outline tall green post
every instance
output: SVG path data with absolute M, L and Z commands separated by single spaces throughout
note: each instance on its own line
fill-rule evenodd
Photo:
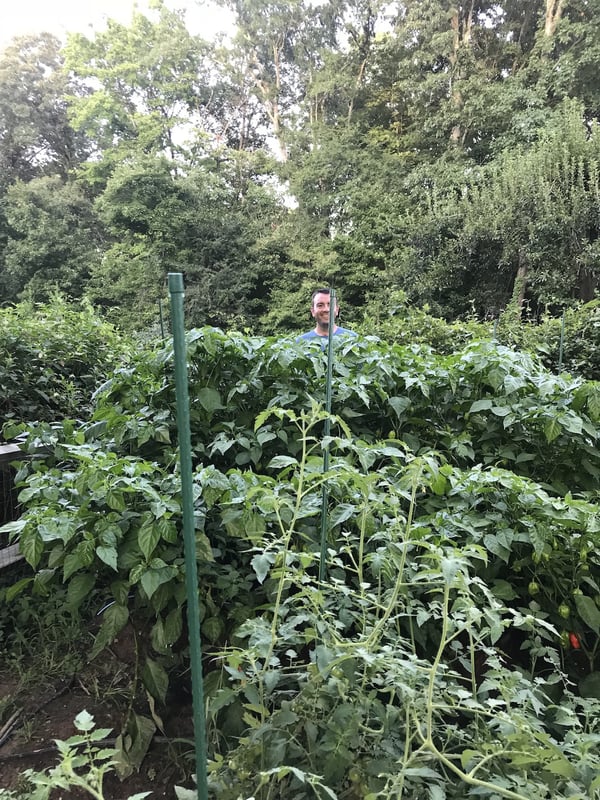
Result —
M 559 345 L 558 371 L 560 373 L 562 370 L 563 356 L 564 348 L 565 326 L 565 311 L 563 311 L 561 322 L 560 338 Z
M 326 387 L 326 396 L 325 405 L 327 416 L 324 427 L 324 436 L 327 440 L 330 435 L 331 422 L 330 418 L 332 403 L 333 344 L 333 333 L 335 325 L 335 309 L 336 301 L 335 290 L 330 288 L 330 303 L 328 337 Z M 322 493 L 321 522 L 320 557 L 319 568 L 319 581 L 323 582 L 325 578 L 325 569 L 327 549 L 328 498 L 328 488 L 326 479 L 323 484 Z M 324 447 L 323 458 L 323 473 L 327 472 L 329 468 L 329 444 L 326 440 Z
M 193 700 L 197 787 L 199 800 L 208 800 L 206 729 L 204 703 L 198 586 L 193 498 L 192 466 L 187 361 L 183 304 L 184 294 L 183 277 L 181 273 L 168 273 L 168 284 L 171 300 L 171 306 L 175 365 L 176 398 L 180 464 L 186 587 Z

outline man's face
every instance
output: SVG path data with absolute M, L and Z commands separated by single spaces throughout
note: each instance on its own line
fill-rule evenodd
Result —
M 311 314 L 319 326 L 324 327 L 328 327 L 330 312 L 330 295 L 325 293 L 317 293 L 313 299 L 311 310 Z M 339 307 L 336 300 L 335 314 L 336 318 L 339 311 Z

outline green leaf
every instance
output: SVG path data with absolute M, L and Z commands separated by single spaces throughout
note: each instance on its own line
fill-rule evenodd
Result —
M 548 443 L 551 443 L 553 441 L 561 434 L 562 430 L 561 426 L 556 419 L 551 419 L 546 422 L 544 429 L 544 435 Z
M 297 466 L 298 464 L 297 459 L 290 456 L 283 455 L 279 455 L 271 459 L 267 466 L 272 469 L 278 469 L 280 470 L 290 466 Z
M 126 506 L 125 497 L 123 492 L 115 490 L 109 490 L 106 495 L 106 502 L 109 507 L 113 510 L 118 511 L 126 511 Z
M 254 555 L 251 561 L 251 565 L 255 572 L 258 581 L 261 585 L 266 578 L 271 567 L 275 560 L 275 554 L 263 553 Z
M 143 522 L 138 532 L 138 544 L 146 560 L 150 559 L 161 537 L 160 528 L 154 517 L 151 513 L 145 513 Z
M 28 528 L 22 533 L 19 544 L 21 553 L 23 554 L 27 562 L 35 569 L 38 565 L 42 554 L 44 550 L 44 544 L 42 539 L 34 528 Z
M 473 413 L 484 410 L 488 410 L 492 408 L 493 404 L 492 399 L 488 398 L 483 398 L 473 402 L 469 409 L 469 413 Z
M 92 730 L 95 726 L 94 720 L 93 716 L 89 714 L 86 710 L 83 710 L 75 717 L 74 722 L 75 727 L 79 730 L 83 732 L 88 732 Z
M 586 595 L 576 595 L 574 599 L 577 611 L 582 620 L 598 635 L 600 635 L 600 611 L 594 600 Z
M 115 571 L 118 571 L 117 562 L 117 551 L 115 547 L 100 546 L 96 548 L 96 553 L 99 559 L 109 566 Z
M 153 697 L 163 703 L 165 702 L 169 679 L 166 670 L 157 662 L 151 658 L 147 657 L 144 665 L 142 669 L 142 678 L 144 685 Z
M 76 551 L 76 552 L 67 555 L 64 560 L 63 565 L 63 582 L 66 582 L 78 570 L 88 565 L 85 558 L 83 557 L 81 553 Z
M 398 417 L 401 417 L 406 410 L 410 407 L 411 403 L 409 397 L 399 396 L 395 396 L 387 398 L 389 403 Z
M 142 575 L 140 581 L 142 587 L 148 598 L 151 598 L 158 587 L 172 579 L 177 573 L 177 567 L 164 565 L 159 567 L 149 567 Z
M 104 611 L 102 625 L 95 639 L 90 655 L 90 659 L 92 659 L 114 640 L 118 634 L 125 626 L 129 618 L 129 613 L 128 608 L 117 603 L 114 603 Z
M 221 400 L 220 394 L 216 389 L 209 387 L 203 387 L 198 394 L 199 401 L 203 408 L 210 413 L 223 408 Z
M 77 608 L 83 600 L 88 596 L 95 584 L 95 576 L 90 573 L 82 573 L 73 577 L 69 583 L 67 593 L 67 599 L 69 606 Z
M 132 712 L 130 716 L 125 735 L 120 735 L 117 740 L 116 747 L 117 751 L 115 768 L 121 780 L 128 777 L 139 768 L 149 748 L 157 726 L 152 719 Z

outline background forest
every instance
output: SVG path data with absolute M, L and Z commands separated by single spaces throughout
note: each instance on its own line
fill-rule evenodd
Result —
M 64 46 L 51 35 L 17 39 L 0 55 L 0 296 L 5 305 L 21 300 L 46 301 L 56 289 L 73 299 L 87 298 L 121 326 L 136 330 L 157 326 L 167 271 L 184 272 L 190 325 L 218 325 L 269 334 L 307 326 L 307 297 L 315 284 L 332 283 L 342 295 L 346 323 L 376 323 L 392 292 L 410 307 L 427 305 L 437 317 L 493 319 L 510 304 L 534 317 L 593 299 L 598 278 L 600 138 L 597 129 L 600 95 L 596 69 L 600 51 L 600 2 L 596 0 L 509 0 L 502 2 L 335 0 L 327 3 L 230 0 L 238 28 L 230 40 L 209 42 L 188 32 L 183 14 L 170 11 L 158 0 L 149 15 L 136 14 L 128 27 L 113 21 L 90 38 L 76 33 Z

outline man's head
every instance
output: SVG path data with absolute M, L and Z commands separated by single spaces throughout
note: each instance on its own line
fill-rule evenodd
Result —
M 329 288 L 320 288 L 312 293 L 311 308 L 311 314 L 316 322 L 317 329 L 322 332 L 328 331 L 329 324 L 331 292 Z M 337 317 L 339 313 L 339 307 L 336 297 L 335 304 L 334 317 Z

